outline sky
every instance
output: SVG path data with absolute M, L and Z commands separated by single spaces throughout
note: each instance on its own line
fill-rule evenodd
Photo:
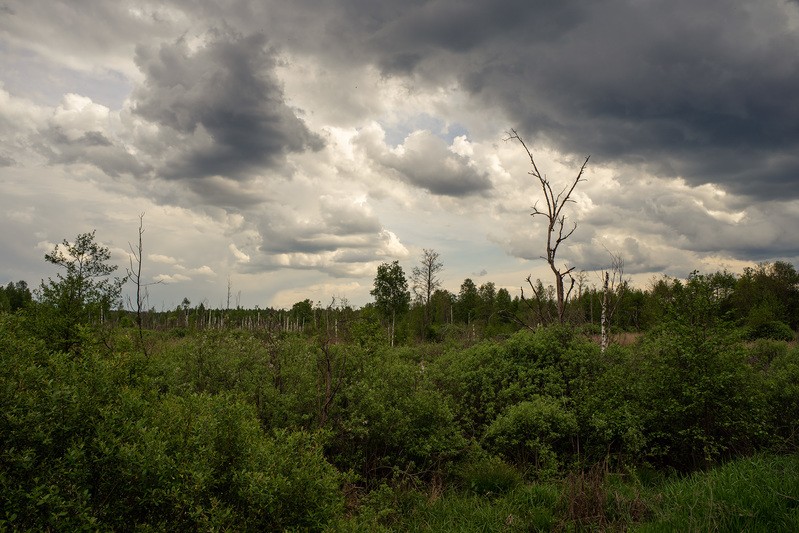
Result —
M 143 213 L 142 274 L 152 308 L 172 309 L 184 299 L 214 307 L 234 306 L 286 307 L 307 298 L 326 306 L 335 298 L 357 306 L 368 304 L 378 264 L 397 260 L 408 275 L 426 248 L 440 253 L 443 287 L 456 293 L 467 276 L 478 285 L 491 281 L 517 295 L 527 275 L 553 283 L 545 262 L 545 221 L 530 214 L 544 200 L 523 147 L 506 137 L 510 129 L 518 130 L 556 191 L 572 182 L 587 155 L 590 163 L 566 210 L 566 226 L 578 228 L 559 250 L 557 264 L 583 271 L 588 283 L 600 283 L 595 271 L 610 266 L 612 253 L 623 257 L 626 275 L 644 289 L 652 278 L 726 269 L 735 272 L 764 261 L 799 262 L 799 2 L 791 0 L 610 0 L 603 2 L 560 0 L 294 0 L 210 1 L 0 0 L 0 282 L 26 280 L 32 288 L 58 271 L 43 258 L 59 242 L 93 230 L 124 275 Z

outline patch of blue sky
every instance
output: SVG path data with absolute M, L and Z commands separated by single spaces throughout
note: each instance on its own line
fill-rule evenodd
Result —
M 5 43 L 0 42 L 0 62 L 2 69 L 0 80 L 5 90 L 14 96 L 27 99 L 40 105 L 57 106 L 66 93 L 75 93 L 89 98 L 94 102 L 105 106 L 113 110 L 118 110 L 134 88 L 131 80 L 119 72 L 107 69 L 96 69 L 92 71 L 81 71 L 58 64 L 32 51 L 10 47 Z
M 468 135 L 467 129 L 463 126 L 457 123 L 448 123 L 427 113 L 420 113 L 401 122 L 397 123 L 390 123 L 383 121 L 377 121 L 385 132 L 385 136 L 386 144 L 392 147 L 396 147 L 404 142 L 408 135 L 415 131 L 424 130 L 428 131 L 444 140 L 450 145 L 456 137 Z

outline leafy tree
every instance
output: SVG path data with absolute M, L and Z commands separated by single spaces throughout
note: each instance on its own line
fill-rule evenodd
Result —
M 441 289 L 437 289 L 433 294 L 431 298 L 432 317 L 432 322 L 440 324 L 451 323 L 453 318 L 453 308 L 456 300 L 456 296 L 447 290 Z
M 0 311 L 8 311 L 13 312 L 26 307 L 32 300 L 32 296 L 27 284 L 25 281 L 22 280 L 15 283 L 9 282 L 5 288 L 0 287 Z
M 480 301 L 479 291 L 471 278 L 466 278 L 461 285 L 457 305 L 457 316 L 460 321 L 468 324 L 475 319 Z
M 47 282 L 42 282 L 37 294 L 40 302 L 52 313 L 49 330 L 55 335 L 53 339 L 57 348 L 68 350 L 77 344 L 77 325 L 89 323 L 98 318 L 102 321 L 106 313 L 120 301 L 121 288 L 127 278 L 110 277 L 116 270 L 118 266 L 108 264 L 110 257 L 109 249 L 95 242 L 95 231 L 78 235 L 72 244 L 64 239 L 61 245 L 56 245 L 53 251 L 45 255 L 45 261 L 65 270 L 58 273 L 56 279 L 48 278 Z
M 509 322 L 513 312 L 513 301 L 508 290 L 505 288 L 500 288 L 497 292 L 495 303 L 495 308 L 499 319 L 503 322 Z
M 784 322 L 794 329 L 799 327 L 799 274 L 790 263 L 777 261 L 773 263 L 763 263 L 754 268 L 747 268 L 737 282 L 731 297 L 733 307 L 738 318 L 751 328 L 756 328 L 765 323 L 776 321 Z
M 410 302 L 410 294 L 404 271 L 397 260 L 390 264 L 384 263 L 378 266 L 377 273 L 374 282 L 374 288 L 369 292 L 375 299 L 377 308 L 386 318 L 390 318 L 391 322 L 389 334 L 392 346 L 394 346 L 396 317 L 405 313 L 408 309 Z
M 292 306 L 291 313 L 292 321 L 296 324 L 298 329 L 304 329 L 306 322 L 310 323 L 313 318 L 314 314 L 313 304 L 310 299 L 305 299 L 305 300 L 297 302 Z
M 494 282 L 486 282 L 479 287 L 478 293 L 479 297 L 478 316 L 487 323 L 491 320 L 494 309 L 497 294 L 496 290 L 496 286 Z

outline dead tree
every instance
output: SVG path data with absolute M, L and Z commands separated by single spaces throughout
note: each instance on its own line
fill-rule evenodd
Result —
M 330 304 L 324 312 L 325 326 L 324 336 L 320 330 L 319 342 L 320 346 L 319 354 L 317 358 L 317 367 L 321 375 L 322 383 L 317 385 L 321 393 L 320 404 L 319 427 L 324 428 L 327 423 L 333 402 L 343 384 L 347 369 L 346 351 L 339 351 L 333 347 L 340 342 L 338 335 L 338 319 L 336 309 L 337 299 L 334 295 Z M 334 315 L 331 330 L 331 314 Z
M 585 180 L 583 174 L 591 156 L 587 156 L 574 180 L 557 194 L 554 193 L 550 182 L 546 176 L 539 171 L 532 152 L 515 130 L 511 129 L 505 140 L 516 140 L 522 145 L 530 160 L 532 168 L 528 173 L 537 179 L 544 194 L 546 205 L 546 210 L 538 209 L 538 201 L 534 204 L 531 216 L 542 216 L 547 222 L 547 253 L 545 258 L 550 268 L 555 276 L 558 319 L 560 323 L 564 323 L 566 304 L 576 281 L 571 274 L 575 267 L 559 267 L 556 261 L 557 251 L 561 244 L 573 234 L 578 226 L 574 222 L 570 230 L 566 230 L 563 209 L 566 204 L 574 201 L 571 196 L 578 183 Z M 566 290 L 564 280 L 567 276 L 570 281 L 568 290 Z
M 441 281 L 438 275 L 443 268 L 443 263 L 439 261 L 440 254 L 436 251 L 431 249 L 423 249 L 422 257 L 419 261 L 420 265 L 413 268 L 411 277 L 412 289 L 417 299 L 424 307 L 424 326 L 423 336 L 426 335 L 426 330 L 431 321 L 430 312 L 430 307 L 432 295 L 441 285 Z
M 143 251 L 142 236 L 144 232 L 143 223 L 144 212 L 139 215 L 140 222 L 138 232 L 138 245 L 135 247 L 129 243 L 131 254 L 129 257 L 130 266 L 127 270 L 127 278 L 131 280 L 136 286 L 136 298 L 135 307 L 130 301 L 130 297 L 128 297 L 128 306 L 135 310 L 136 314 L 136 323 L 141 347 L 145 356 L 148 356 L 143 336 L 142 310 L 148 295 L 148 286 L 160 283 L 160 281 L 153 283 L 142 283 L 141 273 L 142 269 Z M 135 258 L 136 265 L 135 268 L 133 263 Z
M 611 259 L 610 269 L 601 271 L 603 292 L 601 314 L 601 338 L 600 343 L 601 353 L 605 352 L 609 343 L 610 328 L 611 322 L 623 294 L 625 286 L 623 278 L 623 273 L 624 261 L 620 255 L 609 252 Z M 610 299 L 615 295 L 612 301 Z

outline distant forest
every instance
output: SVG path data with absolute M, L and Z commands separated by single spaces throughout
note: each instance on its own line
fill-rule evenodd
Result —
M 691 320 L 708 324 L 720 321 L 737 328 L 749 339 L 794 340 L 799 324 L 799 274 L 793 264 L 777 261 L 746 268 L 741 274 L 722 271 L 707 274 L 695 271 L 686 279 L 654 276 L 648 287 L 635 287 L 621 278 L 607 292 L 608 324 L 613 334 L 646 332 L 675 315 L 691 316 Z M 456 294 L 436 286 L 428 299 L 408 294 L 406 302 L 395 309 L 395 337 L 399 343 L 440 342 L 448 339 L 473 342 L 481 339 L 507 336 L 521 329 L 533 329 L 559 322 L 554 287 L 541 280 L 527 280 L 528 290 L 512 296 L 508 290 L 488 281 L 478 286 L 467 277 Z M 155 330 L 180 329 L 238 328 L 315 333 L 331 325 L 340 326 L 342 334 L 356 321 L 382 324 L 390 335 L 391 310 L 381 306 L 380 298 L 360 308 L 353 308 L 346 299 L 333 297 L 324 302 L 307 299 L 294 303 L 290 309 L 226 307 L 209 307 L 205 301 L 195 304 L 187 297 L 174 309 L 141 308 L 142 327 Z M 592 283 L 588 273 L 582 273 L 575 282 L 571 297 L 566 304 L 565 322 L 586 334 L 599 336 L 605 295 L 600 276 Z M 0 311 L 13 312 L 45 303 L 25 280 L 0 285 Z M 111 321 L 128 327 L 136 322 L 135 303 L 118 298 L 89 318 L 93 323 Z

